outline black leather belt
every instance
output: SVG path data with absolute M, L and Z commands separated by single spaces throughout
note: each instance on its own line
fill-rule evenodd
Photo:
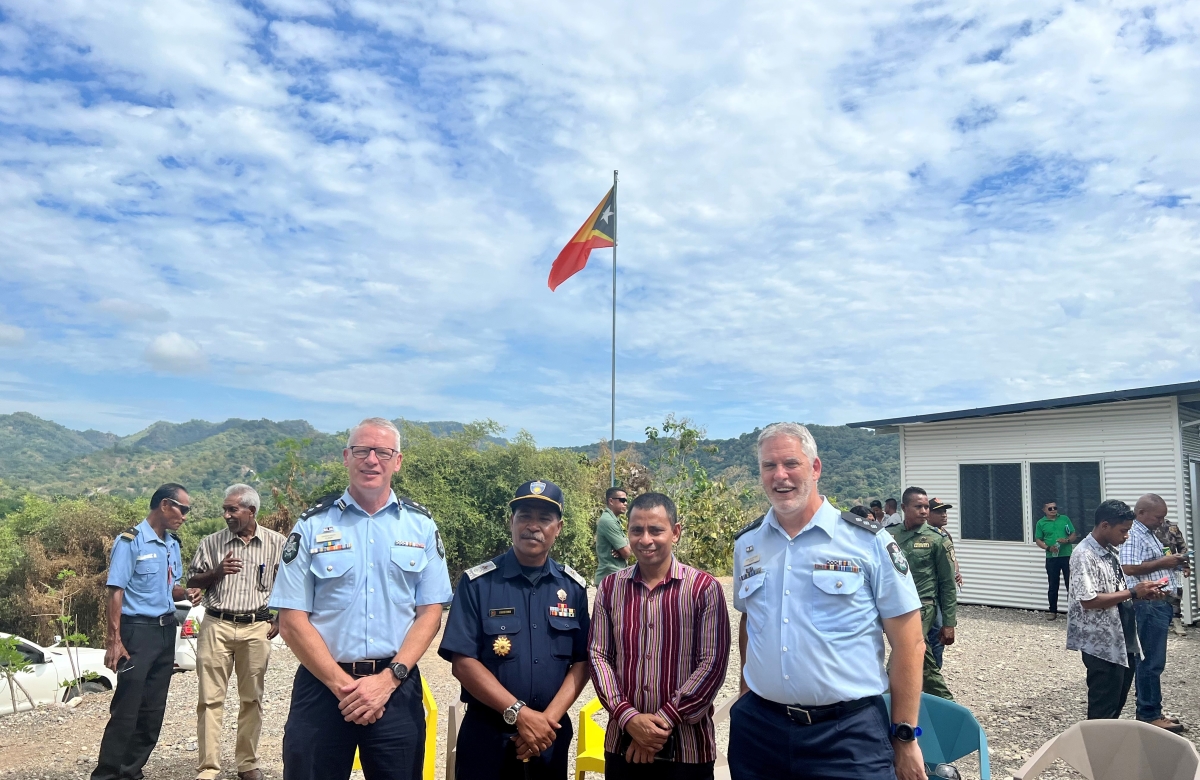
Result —
M 871 705 L 882 702 L 882 696 L 872 696 L 834 704 L 808 707 L 796 705 L 787 705 L 768 700 L 751 692 L 767 708 L 789 717 L 795 723 L 806 726 L 821 722 L 840 719 L 844 716 Z
M 355 678 L 366 677 L 379 673 L 388 668 L 388 665 L 393 662 L 392 656 L 384 659 L 370 660 L 351 662 L 339 662 L 338 666 Z
M 265 610 L 258 612 L 228 612 L 219 610 L 215 610 L 206 608 L 206 614 L 221 620 L 241 624 L 251 624 L 255 622 L 269 621 L 271 618 L 270 612 Z
M 165 626 L 177 626 L 177 622 L 174 611 L 157 617 L 122 615 L 121 620 L 130 624 Z

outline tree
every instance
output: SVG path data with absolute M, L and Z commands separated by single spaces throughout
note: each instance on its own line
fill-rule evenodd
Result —
M 650 427 L 646 429 L 647 441 L 659 447 L 658 453 L 650 465 L 655 487 L 671 497 L 676 504 L 683 530 L 676 556 L 683 562 L 714 574 L 726 574 L 732 566 L 733 535 L 762 511 L 761 502 L 751 483 L 747 481 L 727 482 L 723 479 L 713 479 L 700 464 L 697 456 L 700 451 L 715 452 L 715 445 L 703 445 L 705 430 L 694 426 L 690 419 L 669 415 L 660 428 Z
M 3 673 L 7 683 L 14 712 L 17 712 L 18 700 L 15 693 L 18 688 L 30 703 L 32 708 L 36 706 L 31 696 L 18 679 L 18 675 L 29 670 L 31 666 L 19 649 L 19 641 L 16 637 L 10 636 L 0 640 L 0 673 Z

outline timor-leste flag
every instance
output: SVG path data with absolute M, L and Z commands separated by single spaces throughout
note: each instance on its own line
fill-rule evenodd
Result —
M 606 195 L 570 241 L 560 252 L 553 264 L 548 279 L 548 286 L 553 291 L 566 280 L 584 268 L 592 249 L 614 246 L 614 237 L 616 233 L 616 205 L 615 194 L 611 188 Z

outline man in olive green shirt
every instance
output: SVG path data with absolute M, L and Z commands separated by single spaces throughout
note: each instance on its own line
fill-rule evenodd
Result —
M 928 524 L 930 504 L 926 491 L 917 487 L 909 487 L 903 492 L 901 504 L 904 516 L 903 524 L 886 528 L 907 559 L 921 602 L 923 633 L 926 637 L 926 648 L 923 673 L 923 692 L 951 700 L 953 696 L 947 687 L 927 636 L 940 609 L 943 625 L 939 633 L 942 644 L 948 646 L 955 642 L 957 597 L 954 566 L 944 541 L 944 537 Z
M 606 507 L 597 521 L 595 542 L 597 559 L 595 582 L 597 586 L 606 576 L 624 568 L 631 554 L 630 544 L 619 519 L 625 512 L 628 501 L 626 491 L 618 487 L 610 487 L 605 494 Z
M 1048 620 L 1056 620 L 1058 616 L 1059 578 L 1061 572 L 1064 587 L 1069 587 L 1070 579 L 1070 558 L 1078 536 L 1069 518 L 1065 515 L 1059 514 L 1056 500 L 1049 500 L 1042 504 L 1044 516 L 1036 522 L 1034 538 L 1036 544 L 1047 552 L 1045 564 L 1048 581 Z

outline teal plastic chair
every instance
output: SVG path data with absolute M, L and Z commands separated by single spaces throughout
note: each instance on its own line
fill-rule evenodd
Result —
M 918 725 L 924 730 L 918 740 L 925 762 L 931 764 L 951 763 L 978 750 L 981 780 L 991 780 L 986 734 L 968 709 L 954 702 L 924 693 L 921 696 Z M 890 695 L 884 695 L 890 713 L 891 705 Z

